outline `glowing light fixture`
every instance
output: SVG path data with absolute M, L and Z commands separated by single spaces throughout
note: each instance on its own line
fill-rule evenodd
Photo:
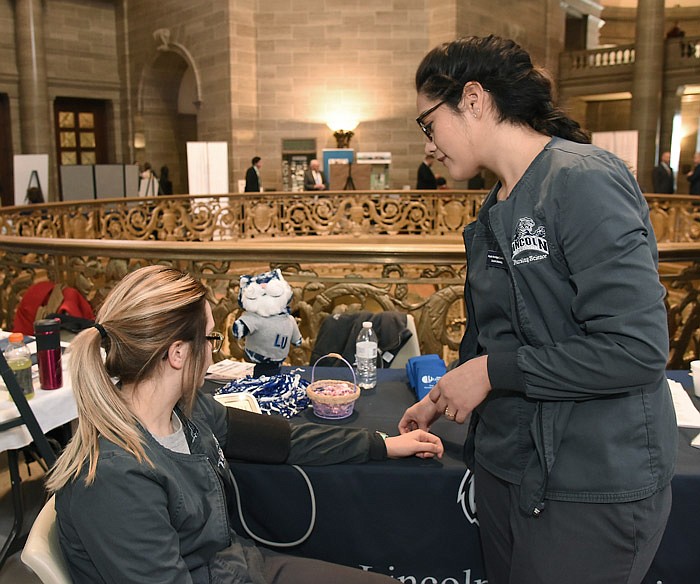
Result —
M 354 130 L 358 124 L 358 120 L 351 118 L 347 113 L 339 112 L 330 115 L 327 122 L 327 126 L 331 129 L 336 140 L 337 148 L 342 149 L 349 148 L 350 141 L 354 135 Z
M 133 142 L 134 148 L 138 149 L 142 149 L 146 147 L 145 134 L 142 132 L 135 132 L 134 135 L 134 140 Z

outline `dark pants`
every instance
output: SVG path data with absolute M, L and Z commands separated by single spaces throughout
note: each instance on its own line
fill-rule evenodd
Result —
M 265 579 L 268 584 L 307 584 L 311 583 L 356 584 L 384 584 L 397 583 L 391 578 L 381 574 L 367 572 L 357 569 L 318 560 L 275 553 L 263 548 L 259 548 L 263 555 Z
M 601 504 L 564 502 L 547 500 L 545 510 L 537 517 L 525 515 L 519 508 L 519 486 L 498 479 L 478 465 L 475 471 L 475 497 L 487 575 L 489 584 L 639 584 L 646 574 L 660 543 L 671 508 L 671 486 L 641 501 Z

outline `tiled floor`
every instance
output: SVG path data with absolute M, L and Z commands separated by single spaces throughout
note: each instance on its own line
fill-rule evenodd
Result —
M 31 477 L 27 472 L 27 467 L 21 457 L 20 469 L 23 480 L 22 484 L 25 506 L 24 533 L 28 531 L 43 502 L 44 493 L 43 488 L 43 472 L 37 463 L 31 463 Z M 1 453 L 0 458 L 0 547 L 4 544 L 13 522 L 13 511 L 10 487 L 10 479 L 7 464 L 6 453 Z M 40 584 L 40 580 L 22 563 L 20 558 L 21 552 L 18 552 L 9 558 L 0 572 L 0 584 Z

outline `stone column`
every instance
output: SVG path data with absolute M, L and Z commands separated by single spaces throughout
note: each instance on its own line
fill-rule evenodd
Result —
M 15 0 L 15 15 L 16 55 L 19 80 L 19 101 L 22 154 L 42 154 L 50 152 L 51 129 L 50 105 L 48 95 L 43 21 L 44 13 L 42 0 Z
M 632 127 L 638 131 L 638 180 L 644 192 L 651 192 L 652 188 L 651 174 L 656 161 L 663 81 L 664 51 L 664 0 L 639 0 L 637 9 L 634 74 L 632 88 Z

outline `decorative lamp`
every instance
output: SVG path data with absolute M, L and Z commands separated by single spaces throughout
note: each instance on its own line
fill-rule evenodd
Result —
M 354 135 L 354 130 L 358 124 L 358 120 L 345 112 L 339 112 L 328 117 L 327 125 L 333 133 L 338 149 L 345 149 L 349 148 L 351 139 Z
M 334 132 L 333 136 L 336 138 L 337 148 L 342 149 L 349 148 L 351 138 L 355 135 L 353 131 L 347 131 L 340 129 Z
M 134 133 L 134 136 L 133 145 L 135 149 L 142 149 L 146 147 L 145 134 L 142 132 L 138 132 L 138 131 Z

